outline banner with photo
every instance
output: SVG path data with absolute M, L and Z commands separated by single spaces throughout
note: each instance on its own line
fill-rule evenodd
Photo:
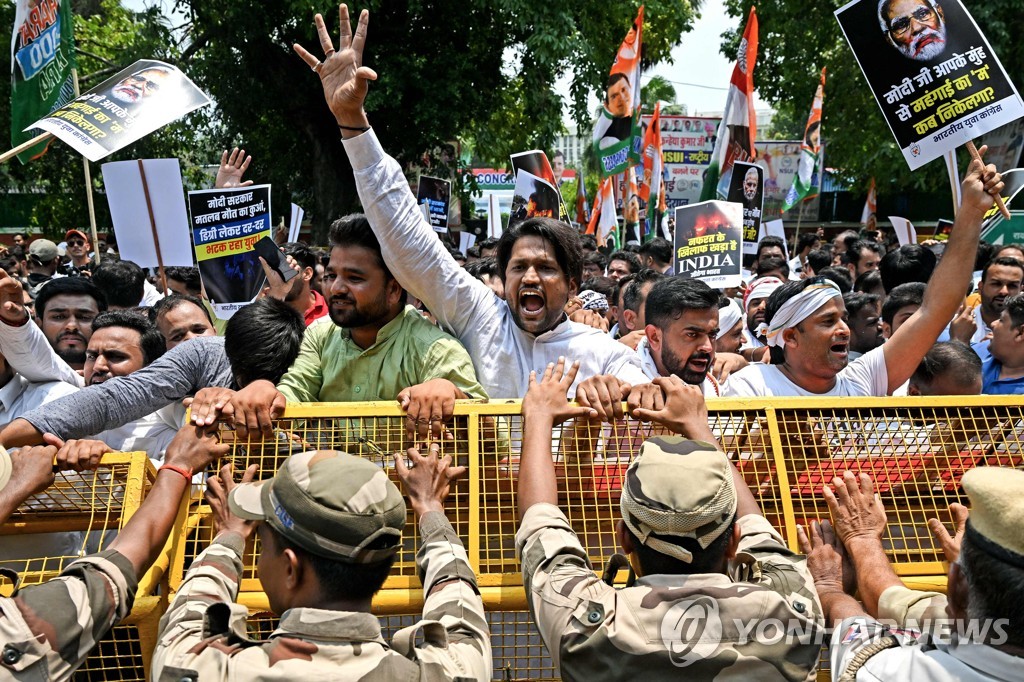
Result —
M 437 232 L 446 232 L 449 224 L 449 209 L 451 194 L 451 181 L 444 179 L 421 175 L 419 179 L 417 198 L 418 204 L 427 204 L 430 226 Z
M 714 118 L 674 116 L 661 114 L 659 123 L 665 179 L 664 187 L 666 202 L 669 209 L 699 201 L 705 173 L 710 163 L 716 133 L 721 119 Z M 644 129 L 650 125 L 652 116 L 643 116 Z
M 731 175 L 727 201 L 733 203 L 739 203 L 742 207 L 742 220 L 743 230 L 742 234 L 744 255 L 752 255 L 756 253 L 762 221 L 763 201 L 763 169 L 758 165 L 742 162 L 735 162 L 733 171 Z
M 30 126 L 50 132 L 91 161 L 97 161 L 197 109 L 210 104 L 211 100 L 176 67 L 156 60 L 139 60 L 89 91 Z
M 271 185 L 255 185 L 241 188 L 190 191 L 188 195 L 190 223 L 195 254 L 204 288 L 218 318 L 229 319 L 238 309 L 255 300 L 265 283 L 265 275 L 253 245 L 264 237 L 272 237 L 270 193 Z
M 29 125 L 74 99 L 74 85 L 72 71 L 76 64 L 73 36 L 73 19 L 70 0 L 17 0 L 11 47 L 11 144 L 15 147 L 35 137 L 42 132 Z M 45 153 L 52 137 L 19 154 L 18 159 L 24 163 Z
M 820 194 L 801 202 L 785 213 L 781 211 L 787 194 L 796 179 L 801 156 L 802 142 L 798 140 L 792 141 L 760 141 L 756 142 L 757 160 L 753 163 L 763 169 L 763 195 L 762 220 L 782 218 L 788 220 L 814 220 L 818 218 L 820 203 Z M 819 186 L 821 181 L 815 176 L 821 169 L 826 144 L 822 142 L 819 149 L 819 163 L 812 181 Z
M 511 166 L 515 175 L 521 171 L 525 171 L 543 180 L 555 188 L 559 187 L 562 180 L 571 179 L 574 175 L 563 168 L 557 179 L 553 168 L 545 152 L 538 150 L 531 150 L 510 155 Z M 567 208 L 559 191 L 558 212 L 554 217 L 567 223 L 571 223 Z
M 516 176 L 516 183 L 507 229 L 529 218 L 538 217 L 557 218 L 561 201 L 560 193 L 553 185 L 525 170 L 520 170 Z
M 640 160 L 642 133 L 640 125 L 642 32 L 644 8 L 641 4 L 633 24 L 617 53 L 607 81 L 603 105 L 593 128 L 593 147 L 598 160 L 601 176 L 605 177 L 620 173 Z
M 835 15 L 910 169 L 914 170 L 977 137 L 1024 116 L 1024 104 L 982 32 L 959 0 L 915 0 L 897 3 L 892 0 L 854 0 L 836 11 Z
M 677 275 L 704 281 L 712 288 L 722 288 L 735 287 L 741 285 L 742 249 L 742 204 L 715 200 L 675 208 L 675 271 Z

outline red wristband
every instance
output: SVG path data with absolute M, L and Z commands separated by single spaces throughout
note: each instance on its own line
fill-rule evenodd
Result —
M 191 482 L 193 477 L 193 472 L 189 469 L 170 464 L 165 464 L 160 467 L 159 471 L 166 470 L 170 470 L 175 472 L 184 477 L 186 481 Z

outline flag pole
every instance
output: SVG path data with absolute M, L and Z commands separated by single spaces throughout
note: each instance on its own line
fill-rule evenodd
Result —
M 87 205 L 90 222 L 91 237 L 94 250 L 94 263 L 98 266 L 100 263 L 100 255 L 98 245 L 97 220 L 96 221 L 91 173 L 88 159 L 84 155 L 82 158 L 83 162 L 85 186 L 86 190 Z M 73 80 L 74 92 L 76 99 L 80 94 L 77 67 L 73 67 L 71 71 Z
M 45 132 L 23 143 L 0 155 L 0 164 L 5 163 L 25 151 L 53 137 L 53 133 Z

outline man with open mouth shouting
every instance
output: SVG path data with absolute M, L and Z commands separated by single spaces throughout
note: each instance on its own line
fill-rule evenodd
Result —
M 920 308 L 883 344 L 849 363 L 850 331 L 841 292 L 834 283 L 821 277 L 787 283 L 772 293 L 765 308 L 765 321 L 760 327 L 772 354 L 772 365 L 754 364 L 732 375 L 725 387 L 725 395 L 742 397 L 763 396 L 886 396 L 908 380 L 961 304 L 970 279 L 983 216 L 1003 186 L 1000 175 L 993 166 L 974 159 L 962 184 L 963 199 L 943 257 L 930 279 Z
M 578 234 L 571 226 L 550 218 L 530 218 L 504 232 L 498 243 L 496 256 L 506 295 L 503 301 L 486 285 L 460 267 L 424 219 L 399 164 L 382 149 L 363 109 L 368 83 L 378 75 L 362 63 L 362 49 L 366 39 L 368 16 L 362 15 L 354 38 L 342 21 L 342 46 L 336 51 L 325 28 L 320 31 L 324 61 L 297 45 L 295 50 L 320 77 L 328 107 L 336 117 L 366 216 L 380 243 L 386 265 L 402 287 L 425 304 L 443 328 L 451 330 L 469 351 L 479 381 L 491 398 L 521 398 L 526 394 L 531 370 L 541 371 L 561 356 L 582 363 L 576 381 L 609 374 L 629 384 L 648 383 L 637 354 L 602 331 L 569 321 L 562 309 L 581 283 L 582 253 Z

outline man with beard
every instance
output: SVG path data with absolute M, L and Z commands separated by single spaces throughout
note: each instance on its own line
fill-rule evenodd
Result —
M 607 333 L 568 320 L 563 307 L 577 291 L 582 273 L 582 257 L 579 233 L 570 226 L 552 218 L 531 218 L 511 227 L 500 236 L 496 256 L 505 291 L 505 300 L 497 298 L 487 286 L 462 269 L 447 251 L 419 210 L 400 165 L 383 151 L 363 109 L 368 81 L 377 75 L 361 64 L 370 13 L 363 11 L 353 39 L 346 5 L 339 9 L 342 28 L 341 44 L 336 52 L 322 15 L 314 17 L 325 58 L 323 63 L 299 45 L 294 46 L 297 53 L 319 76 L 327 104 L 336 119 L 369 223 L 380 242 L 384 262 L 402 287 L 425 304 L 444 328 L 452 330 L 470 354 L 483 387 L 491 398 L 521 398 L 527 392 L 531 371 L 541 372 L 561 356 L 582 363 L 577 378 L 580 382 L 610 373 L 631 384 L 647 382 L 635 352 L 611 338 Z
M 944 50 L 946 45 L 946 24 L 943 11 L 937 0 L 881 0 L 878 6 L 878 19 L 881 29 L 890 45 L 906 57 L 920 61 L 930 60 L 940 55 Z
M 675 375 L 688 384 L 701 387 L 704 397 L 717 397 L 721 394 L 719 384 L 711 375 L 715 354 L 715 344 L 719 331 L 719 292 L 701 281 L 674 276 L 656 282 L 648 295 L 645 308 L 646 336 L 636 351 L 643 357 L 644 372 L 652 379 Z
M 759 192 L 759 175 L 757 167 L 750 167 L 744 175 L 743 184 L 743 194 L 744 200 L 743 204 L 745 209 L 761 208 L 760 202 L 757 201 Z
M 406 294 L 384 263 L 379 244 L 365 216 L 355 213 L 335 221 L 330 230 L 331 252 L 323 282 L 329 293 L 329 320 L 322 320 L 308 327 L 297 358 L 277 386 L 266 380 L 256 380 L 235 394 L 225 389 L 212 396 L 198 396 L 193 404 L 193 421 L 201 426 L 213 422 L 220 411 L 253 429 L 271 430 L 271 419 L 281 414 L 287 402 L 331 402 L 397 400 L 406 408 L 410 435 L 415 431 L 424 439 L 429 427 L 439 437 L 442 423 L 450 419 L 456 398 L 487 398 L 475 375 L 472 363 L 464 348 L 456 340 L 424 319 L 414 307 L 406 305 Z
M 772 293 L 785 283 L 777 277 L 764 277 L 753 280 L 747 288 L 743 300 L 746 323 L 746 339 L 741 349 L 741 353 L 747 360 L 756 361 L 761 359 L 765 346 L 764 338 L 758 330 L 760 325 L 764 322 L 765 309 L 768 299 Z
M 969 341 L 970 345 L 979 344 L 992 336 L 992 325 L 999 319 L 1008 298 L 1020 292 L 1024 278 L 1024 265 L 1014 257 L 1001 256 L 991 261 L 983 270 L 979 288 L 981 302 L 972 310 L 976 329 Z M 951 340 L 948 326 L 938 340 L 942 341 Z
M 36 321 L 44 335 L 59 357 L 75 370 L 83 370 L 87 345 L 92 332 L 92 323 L 96 316 L 107 309 L 107 302 L 102 292 L 88 280 L 77 277 L 66 277 L 52 280 L 43 286 L 36 298 Z
M 157 66 L 155 66 L 132 74 L 118 82 L 111 90 L 111 97 L 124 104 L 135 104 L 144 99 L 156 95 L 166 78 L 172 74 L 171 70 Z

